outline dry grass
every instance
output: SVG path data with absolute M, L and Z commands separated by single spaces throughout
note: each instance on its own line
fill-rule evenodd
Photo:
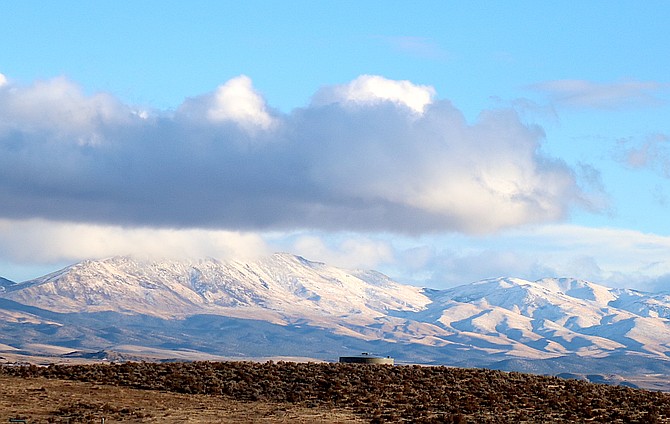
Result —
M 41 378 L 26 378 L 0 375 L 0 422 L 7 422 L 13 418 L 25 419 L 29 423 L 100 423 L 104 416 L 106 423 L 124 422 L 129 423 L 320 423 L 363 423 L 367 421 L 355 416 L 351 411 L 324 408 L 309 408 L 295 404 L 264 402 L 246 402 L 210 395 L 189 395 L 73 381 L 67 381 Z

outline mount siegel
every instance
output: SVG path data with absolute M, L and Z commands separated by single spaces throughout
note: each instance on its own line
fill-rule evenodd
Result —
M 656 388 L 670 371 L 670 295 L 611 288 L 578 279 L 548 278 L 532 282 L 514 278 L 489 279 L 440 291 L 401 284 L 378 272 L 341 269 L 288 254 L 278 254 L 248 262 L 212 260 L 154 261 L 121 257 L 84 261 L 48 275 L 18 284 L 0 278 L 0 358 L 11 354 L 56 354 L 100 351 L 151 354 L 167 359 L 184 359 L 298 357 L 334 361 L 338 356 L 368 351 L 395 357 L 398 362 L 482 367 L 573 376 L 613 382 L 621 381 Z

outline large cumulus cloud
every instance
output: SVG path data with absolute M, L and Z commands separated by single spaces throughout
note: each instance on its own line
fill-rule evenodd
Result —
M 270 108 L 245 75 L 227 81 L 211 93 L 190 98 L 173 111 L 138 110 L 107 94 L 85 95 L 77 85 L 63 78 L 21 86 L 0 78 L 0 217 L 11 219 L 33 218 L 134 226 L 213 228 L 241 230 L 294 229 L 389 231 L 411 233 L 434 231 L 490 232 L 502 228 L 561 219 L 575 203 L 584 201 L 572 171 L 563 162 L 543 156 L 539 150 L 543 134 L 539 127 L 525 125 L 512 110 L 484 110 L 476 122 L 470 124 L 450 102 L 436 99 L 433 88 L 374 76 L 362 76 L 347 84 L 320 89 L 309 105 L 284 114 Z

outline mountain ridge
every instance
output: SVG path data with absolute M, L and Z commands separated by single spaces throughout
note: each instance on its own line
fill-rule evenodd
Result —
M 64 315 L 49 318 L 40 311 L 0 310 L 7 333 L 20 334 L 19 327 L 30 322 L 31 344 L 47 338 L 50 343 L 101 350 L 127 345 L 195 350 L 217 355 L 284 356 L 334 357 L 360 349 L 391 353 L 404 362 L 461 364 L 494 367 L 524 367 L 568 372 L 582 361 L 597 360 L 611 365 L 597 368 L 618 373 L 635 373 L 643 361 L 650 362 L 649 369 L 670 369 L 670 296 L 615 288 L 573 278 L 546 278 L 534 281 L 506 277 L 490 279 L 441 290 L 416 287 L 399 283 L 376 271 L 348 270 L 281 253 L 251 261 L 222 261 L 212 258 L 182 260 L 138 260 L 127 256 L 84 261 L 36 279 L 8 286 L 1 298 Z M 142 342 L 141 333 L 154 333 L 150 341 Z M 81 330 L 73 330 L 70 321 L 79 323 Z M 629 362 L 620 358 L 640 358 Z M 309 340 L 301 346 L 299 339 Z M 9 339 L 0 342 L 13 345 Z

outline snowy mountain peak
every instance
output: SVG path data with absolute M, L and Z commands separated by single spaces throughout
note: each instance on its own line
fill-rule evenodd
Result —
M 594 301 L 601 304 L 606 305 L 610 302 L 616 299 L 615 290 L 598 284 L 577 279 L 565 278 L 547 278 L 537 281 L 537 283 L 557 293 L 562 293 L 573 298 Z
M 502 306 L 506 304 L 519 306 L 543 299 L 552 303 L 567 301 L 591 301 L 605 306 L 610 302 L 617 299 L 617 290 L 583 280 L 568 278 L 546 278 L 535 281 L 529 281 L 518 278 L 509 278 L 501 277 L 468 284 L 443 291 L 444 296 L 460 301 L 472 302 L 480 300 Z M 451 294 L 457 294 L 455 299 Z

